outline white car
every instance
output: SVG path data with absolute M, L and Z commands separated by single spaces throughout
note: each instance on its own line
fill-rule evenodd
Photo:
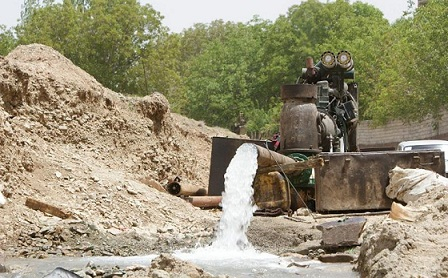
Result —
M 432 150 L 436 149 L 440 150 L 444 152 L 445 160 L 445 171 L 448 175 L 448 141 L 446 140 L 415 140 L 411 141 L 404 141 L 399 143 L 397 147 L 397 150 L 401 151 L 416 150 Z

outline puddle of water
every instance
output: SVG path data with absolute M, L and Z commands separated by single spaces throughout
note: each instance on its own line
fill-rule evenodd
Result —
M 346 263 L 337 263 L 333 264 L 323 263 L 313 260 L 297 261 L 297 259 L 285 257 L 278 257 L 270 254 L 262 253 L 253 254 L 253 251 L 234 251 L 214 255 L 213 257 L 209 252 L 207 258 L 200 254 L 182 253 L 177 252 L 173 255 L 180 259 L 187 260 L 197 265 L 213 275 L 225 274 L 231 277 L 261 277 L 272 278 L 309 277 L 360 278 L 359 274 L 352 271 L 353 265 Z M 14 273 L 4 274 L 0 273 L 0 277 L 5 278 L 41 278 L 48 274 L 58 267 L 62 267 L 66 269 L 84 269 L 89 262 L 104 268 L 110 268 L 114 266 L 118 266 L 123 269 L 129 266 L 139 265 L 149 267 L 152 260 L 158 255 L 148 255 L 146 256 L 120 257 L 116 256 L 108 257 L 92 257 L 74 258 L 58 257 L 42 259 L 26 259 L 22 258 L 6 260 L 6 265 L 14 270 Z M 294 260 L 299 266 L 288 267 Z

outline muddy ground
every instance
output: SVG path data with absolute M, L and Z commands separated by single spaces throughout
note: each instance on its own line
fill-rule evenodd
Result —
M 171 112 L 168 101 L 161 93 L 151 92 L 143 98 L 122 95 L 105 88 L 92 77 L 56 51 L 43 45 L 34 44 L 18 47 L 5 57 L 0 57 L 0 239 L 0 266 L 6 258 L 45 258 L 53 256 L 77 257 L 82 256 L 126 256 L 169 253 L 175 250 L 209 244 L 213 239 L 221 213 L 219 209 L 203 210 L 178 197 L 166 193 L 162 187 L 178 175 L 184 183 L 206 189 L 208 185 L 212 136 L 246 138 L 221 128 L 209 127 L 202 123 Z M 360 246 L 331 252 L 343 252 L 354 256 L 353 266 L 364 277 L 448 277 L 447 222 L 448 199 L 446 188 L 438 188 L 408 206 L 425 210 L 413 221 L 394 220 L 385 215 L 367 217 L 368 221 L 361 236 Z M 321 232 L 316 229 L 316 224 L 335 220 L 331 218 L 320 218 L 301 211 L 292 217 L 254 217 L 248 231 L 248 238 L 258 250 L 280 255 L 294 255 L 315 258 L 331 251 L 320 248 Z M 34 200 L 55 207 L 63 212 L 59 217 L 30 208 L 29 202 Z M 126 277 L 152 277 L 148 269 L 127 270 Z M 200 271 L 191 277 L 209 277 Z M 164 263 L 157 261 L 155 269 L 163 268 Z M 179 273 L 179 268 L 172 267 L 171 273 Z

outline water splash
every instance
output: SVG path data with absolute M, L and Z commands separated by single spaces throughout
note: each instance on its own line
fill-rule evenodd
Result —
M 223 199 L 221 204 L 223 212 L 220 220 L 216 239 L 212 244 L 212 248 L 220 248 L 228 250 L 244 250 L 252 247 L 247 238 L 246 233 L 255 210 L 256 206 L 253 200 L 253 195 L 254 191 L 252 185 L 258 167 L 257 158 L 258 154 L 257 149 L 254 144 L 244 143 L 236 150 L 236 154 L 231 160 L 224 176 L 225 182 L 225 192 L 222 193 Z

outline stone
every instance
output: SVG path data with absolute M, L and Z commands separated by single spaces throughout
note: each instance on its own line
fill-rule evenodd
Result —
M 1 208 L 7 203 L 7 199 L 3 196 L 2 192 L 0 192 L 0 208 Z
M 348 263 L 352 262 L 356 260 L 356 258 L 354 255 L 341 253 L 338 253 L 334 254 L 325 254 L 318 256 L 318 258 L 321 262 L 328 263 Z
M 346 218 L 342 220 L 323 223 L 315 227 L 322 232 L 322 247 L 331 247 L 354 246 L 359 245 L 359 237 L 365 224 L 367 221 L 367 219 L 363 217 L 357 217 L 353 218 Z
M 308 255 L 310 251 L 319 249 L 321 247 L 320 242 L 320 240 L 309 240 L 299 244 L 294 250 L 297 253 L 303 255 Z

